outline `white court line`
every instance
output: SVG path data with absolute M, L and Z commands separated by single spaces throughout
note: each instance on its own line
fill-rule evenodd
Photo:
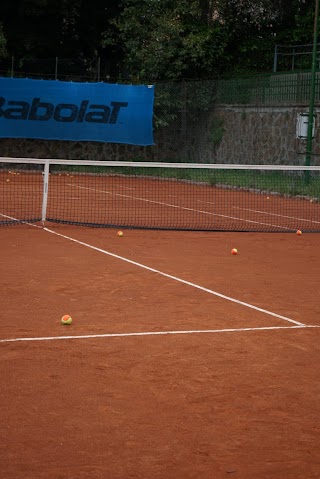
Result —
M 303 325 L 299 326 L 282 326 L 268 327 L 246 328 L 234 328 L 210 330 L 188 330 L 166 331 L 158 331 L 125 333 L 112 333 L 100 334 L 59 336 L 45 337 L 28 337 L 22 338 L 0 339 L 0 343 L 43 341 L 82 339 L 110 338 L 119 337 L 156 336 L 170 335 L 203 334 L 225 333 L 236 332 L 259 331 L 279 330 L 290 329 L 288 330 L 295 329 L 320 328 L 320 325 Z
M 266 211 L 257 210 L 253 209 L 240 207 L 231 205 L 232 208 L 239 210 L 248 211 L 263 214 L 270 216 L 273 216 L 283 218 L 292 219 L 298 221 L 302 221 L 311 223 L 315 223 L 319 224 L 320 222 L 319 221 L 296 217 L 285 215 L 273 213 Z M 214 202 L 209 202 L 201 200 L 196 200 L 200 203 L 203 203 L 212 205 L 216 205 L 218 203 Z M 217 206 L 221 207 L 221 204 Z
M 301 327 L 306 327 L 306 325 L 302 323 L 289 318 L 261 308 L 253 305 L 222 294 L 196 284 L 158 270 L 113 253 L 83 242 L 71 237 L 67 236 L 45 227 L 41 228 L 40 226 L 25 222 L 30 226 L 38 228 L 49 233 L 63 238 L 107 255 L 134 265 L 165 277 L 208 293 L 229 301 L 277 318 L 292 323 Z M 18 219 L 6 215 L 2 215 L 13 220 L 17 220 Z
M 70 186 L 78 188 L 116 196 L 118 196 L 139 201 L 143 201 L 143 202 L 156 204 L 178 209 L 190 211 L 195 213 L 199 213 L 203 214 L 235 220 L 250 223 L 273 227 L 278 228 L 284 230 L 292 230 L 292 228 L 256 221 L 251 220 L 233 216 L 220 214 L 202 210 L 186 207 L 180 205 L 176 205 L 168 203 L 132 196 L 119 193 L 115 193 L 111 191 L 101 190 L 94 188 L 87 187 L 83 187 L 78 185 L 68 184 Z
M 320 222 L 319 221 L 302 218 L 289 216 L 285 215 L 281 215 L 264 211 L 247 208 L 238 207 L 236 206 L 232 206 L 232 208 L 238 209 L 246 211 L 254 212 L 267 215 L 270 216 L 274 216 L 284 218 L 292 219 L 294 220 L 307 222 L 320 224 Z
M 209 289 L 188 281 L 182 279 L 175 276 L 171 275 L 137 262 L 102 249 L 68 236 L 62 234 L 48 228 L 44 227 L 43 230 L 50 233 L 76 243 L 94 250 L 107 255 L 121 260 L 139 267 L 171 279 L 178 282 L 182 283 L 195 288 L 224 299 L 246 307 L 289 322 L 301 326 L 306 326 L 302 323 L 278 314 L 269 311 L 250 304 L 222 294 L 216 291 Z

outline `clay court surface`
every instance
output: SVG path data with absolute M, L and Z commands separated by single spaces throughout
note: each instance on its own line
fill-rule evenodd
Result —
M 0 395 L 0 479 L 125 479 L 129 478 L 146 479 L 318 479 L 320 475 L 320 380 L 319 234 L 269 233 L 216 233 L 125 230 L 121 239 L 114 229 L 54 226 L 47 224 L 46 229 L 25 225 L 0 228 L 0 282 L 1 286 L 0 347 L 1 390 Z M 60 325 L 60 317 L 68 313 L 74 318 L 71 326 Z M 240 251 L 236 257 L 229 253 L 234 246 Z

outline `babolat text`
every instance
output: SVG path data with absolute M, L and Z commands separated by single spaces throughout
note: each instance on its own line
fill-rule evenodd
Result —
M 10 120 L 48 121 L 52 119 L 58 122 L 72 122 L 83 123 L 81 122 L 98 123 L 113 124 L 117 123 L 120 110 L 128 106 L 128 102 L 121 102 L 111 101 L 110 106 L 101 104 L 90 104 L 89 100 L 82 100 L 80 105 L 69 103 L 61 103 L 54 105 L 53 103 L 41 101 L 40 98 L 33 98 L 32 102 L 13 100 L 7 100 L 3 97 L 0 97 L 0 117 Z

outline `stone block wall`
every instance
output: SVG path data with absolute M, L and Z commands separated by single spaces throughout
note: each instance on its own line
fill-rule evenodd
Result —
M 307 112 L 307 108 L 303 106 L 296 107 L 265 107 L 261 108 L 247 107 L 224 107 L 217 108 L 215 115 L 220 118 L 222 127 L 224 131 L 221 141 L 213 157 L 215 162 L 222 163 L 257 164 L 273 164 L 304 165 L 307 139 L 297 138 L 297 123 L 300 113 Z M 319 164 L 320 158 L 320 150 L 319 111 L 316 111 L 316 133 L 313 143 L 313 149 L 312 164 Z

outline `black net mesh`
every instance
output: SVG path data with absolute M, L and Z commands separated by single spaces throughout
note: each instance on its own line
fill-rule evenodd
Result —
M 11 224 L 22 221 L 36 222 L 42 219 L 53 222 L 106 227 L 222 231 L 278 231 L 282 232 L 298 230 L 310 231 L 320 231 L 320 166 L 313 169 L 293 167 L 256 167 L 209 165 L 103 162 L 58 164 L 50 163 L 50 173 L 46 177 L 44 164 L 0 162 L 0 224 Z

